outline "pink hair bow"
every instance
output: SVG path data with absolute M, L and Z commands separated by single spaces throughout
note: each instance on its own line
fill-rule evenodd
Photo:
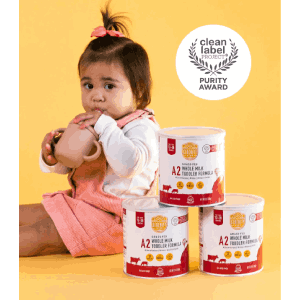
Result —
M 95 36 L 96 37 L 102 37 L 106 35 L 107 34 L 111 36 L 122 37 L 124 37 L 124 35 L 120 32 L 119 31 L 107 30 L 102 26 L 98 26 L 100 27 L 95 28 L 91 35 L 91 37 Z

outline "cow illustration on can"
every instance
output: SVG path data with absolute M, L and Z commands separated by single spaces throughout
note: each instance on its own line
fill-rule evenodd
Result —
M 140 260 L 140 258 L 138 258 L 130 257 L 130 263 L 134 263 L 137 264 Z
M 218 255 L 213 255 L 215 256 L 211 255 L 208 255 L 208 260 L 210 260 L 215 261 L 218 257 L 219 259 Z
M 163 190 L 166 190 L 167 192 L 171 189 L 171 185 L 163 185 Z

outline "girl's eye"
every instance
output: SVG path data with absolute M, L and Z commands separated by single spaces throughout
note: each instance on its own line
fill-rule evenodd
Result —
M 114 85 L 112 84 L 105 84 L 105 89 L 109 89 L 109 90 L 114 88 Z
M 84 84 L 84 87 L 89 90 L 93 88 L 93 85 L 89 83 L 85 83 L 87 84 Z

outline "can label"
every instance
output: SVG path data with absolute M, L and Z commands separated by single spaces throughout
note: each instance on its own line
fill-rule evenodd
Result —
M 223 210 L 206 207 L 207 208 L 199 208 L 199 233 L 200 255 L 200 270 L 209 273 L 224 275 L 238 275 L 256 272 L 262 268 L 262 252 L 263 230 L 262 207 L 259 206 L 246 210 L 242 208 L 238 211 Z
M 162 203 L 180 206 L 201 206 L 217 204 L 224 202 L 225 170 L 225 145 L 224 138 L 210 138 L 206 140 L 200 140 L 173 139 L 164 137 L 160 137 L 160 156 L 159 169 L 160 175 L 159 179 L 160 199 Z
M 180 208 L 176 210 L 152 211 L 147 212 L 131 211 L 123 209 L 123 216 L 124 270 L 125 273 L 139 277 L 157 278 L 162 277 L 171 277 L 181 275 L 187 273 L 189 268 L 188 241 L 188 210 L 185 208 Z

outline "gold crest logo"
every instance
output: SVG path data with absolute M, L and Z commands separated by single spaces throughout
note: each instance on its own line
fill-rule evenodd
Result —
M 246 218 L 245 214 L 243 214 L 239 212 L 236 213 L 231 215 L 230 216 L 230 224 L 233 229 L 238 230 L 242 229 L 245 226 Z
M 151 219 L 151 226 L 154 231 L 158 233 L 162 233 L 163 232 L 167 229 L 168 223 L 168 218 L 160 215 L 156 216 Z
M 187 160 L 194 160 L 198 155 L 198 145 L 190 142 L 182 145 L 182 153 L 183 157 Z

